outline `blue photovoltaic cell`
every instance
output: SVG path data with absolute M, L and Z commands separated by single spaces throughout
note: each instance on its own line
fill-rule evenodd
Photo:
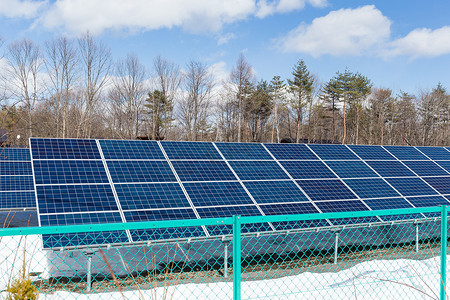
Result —
M 166 161 L 107 161 L 108 168 L 112 179 L 114 183 L 127 183 L 150 182 L 175 182 L 177 181 L 169 165 Z
M 428 160 L 428 158 L 421 153 L 416 149 L 410 146 L 384 146 L 384 148 L 400 160 Z
M 173 161 L 172 163 L 179 177 L 183 181 L 212 181 L 233 180 L 237 179 L 224 161 Z
M 0 176 L 3 175 L 32 175 L 32 173 L 31 162 L 19 161 L 0 161 Z
M 389 198 L 387 199 L 378 199 L 364 200 L 365 203 L 373 210 L 377 210 L 396 209 L 408 208 L 412 208 L 414 207 L 403 198 Z
M 30 190 L 28 191 L 34 190 L 33 176 L 0 176 L 0 191 L 19 191 Z
M 369 168 L 364 162 L 360 161 L 327 161 L 326 163 L 339 177 L 344 178 L 354 178 L 375 177 L 379 176 Z
M 81 139 L 41 139 L 31 138 L 30 142 L 33 154 L 33 160 L 40 159 L 102 159 L 95 140 Z
M 446 176 L 448 177 L 430 177 L 422 178 L 440 193 L 443 194 L 450 194 L 450 176 Z
M 384 149 L 380 146 L 366 145 L 348 145 L 348 147 L 356 153 L 361 159 L 366 160 L 394 160 L 395 158 Z
M 24 191 L 22 192 L 18 191 L 12 192 L 0 192 L 0 208 L 4 209 L 17 208 L 36 208 L 36 200 L 34 191 Z
M 164 160 L 165 158 L 157 142 L 155 141 L 140 141 L 118 140 L 99 140 L 103 154 L 105 159 L 122 159 L 135 160 L 156 159 L 160 159 Z
M 274 161 L 230 161 L 229 163 L 232 168 L 236 173 L 241 180 L 259 180 L 282 179 L 289 179 L 289 177 L 279 165 Z
M 379 178 L 375 178 L 373 179 L 350 179 L 344 180 L 349 187 L 361 198 L 368 198 L 389 197 L 396 197 L 401 196 L 397 192 L 388 185 L 383 179 Z
M 313 204 L 305 202 L 305 203 L 274 204 L 270 205 L 260 205 L 261 209 L 264 211 L 265 215 L 281 215 L 304 214 L 315 214 L 320 212 L 315 208 Z M 279 222 L 273 222 L 272 225 L 278 230 L 288 230 L 292 229 L 301 228 L 320 227 L 329 226 L 328 221 L 321 219 L 323 220 L 307 220 L 301 221 Z
M 450 174 L 437 165 L 432 161 L 404 161 L 403 163 L 419 176 L 435 176 L 446 175 L 450 175 Z
M 103 211 L 118 211 L 118 207 L 115 201 L 110 185 L 52 185 L 50 186 L 36 186 L 36 191 L 38 199 L 39 211 L 40 214 L 53 213 L 67 213 Z
M 271 160 L 273 159 L 270 155 L 264 148 L 261 144 L 257 143 L 216 143 L 216 145 L 223 155 L 227 160 Z
M 30 153 L 30 149 L 26 148 L 0 148 L 0 161 L 31 161 Z
M 388 178 L 387 181 L 398 191 L 404 196 L 409 196 L 430 195 L 434 195 L 438 193 L 435 191 L 419 178 Z
M 301 202 L 308 201 L 307 197 L 303 193 L 292 181 L 261 181 L 257 182 L 246 182 L 244 183 L 246 187 L 257 203 L 262 203 L 292 202 Z
M 304 180 L 306 181 L 297 180 L 297 182 L 302 188 L 305 192 L 313 201 L 322 200 L 327 200 L 350 199 L 357 199 L 357 196 L 352 193 L 340 180 Z
M 295 179 L 307 179 L 328 178 L 337 178 L 329 169 L 325 164 L 319 161 L 280 161 L 282 165 L 291 176 Z
M 440 196 L 430 196 L 426 197 L 408 197 L 407 199 L 416 207 L 431 207 L 443 205 L 448 205 L 450 204 L 447 200 Z
M 270 151 L 275 158 L 279 160 L 318 160 L 317 156 L 311 151 L 303 144 L 264 144 L 266 148 Z
M 400 162 L 398 161 L 367 161 L 367 162 L 380 176 L 385 177 L 398 177 L 413 176 L 417 176 L 412 172 Z
M 42 236 L 44 248 L 77 246 L 82 245 L 100 245 L 130 242 L 125 231 L 106 231 L 102 232 L 74 233 L 45 235 Z M 119 223 L 122 222 L 119 212 L 107 212 L 105 213 L 68 214 L 46 215 L 40 215 L 40 226 L 46 226 L 78 225 L 85 224 Z
M 136 210 L 157 208 L 161 209 L 174 208 L 191 207 L 178 183 L 149 183 L 147 184 L 116 184 L 115 187 L 121 206 L 123 210 Z
M 353 153 L 344 145 L 332 145 L 316 144 L 312 144 L 308 146 L 323 160 L 358 160 L 359 158 Z
M 435 163 L 437 163 L 447 171 L 450 172 L 450 161 L 438 161 Z
M 450 160 L 450 152 L 445 149 L 446 148 L 440 147 L 415 147 L 431 159 L 434 160 Z
M 176 142 L 166 141 L 161 143 L 167 155 L 171 160 L 180 159 L 218 159 L 222 160 L 222 158 L 212 143 L 206 142 Z
M 231 205 L 254 204 L 239 182 L 203 182 L 197 183 L 184 183 L 184 186 L 191 200 L 195 207 L 204 206 Z
M 83 183 L 109 183 L 107 175 L 102 161 L 96 160 L 80 160 L 60 161 L 38 160 L 33 161 L 35 172 L 35 176 L 36 184 L 60 184 Z
M 166 239 L 185 238 L 196 237 L 205 235 L 204 230 L 200 227 L 188 227 L 166 228 L 157 229 L 137 230 L 132 230 L 130 231 L 133 241 L 146 241 Z M 168 210 L 157 210 L 147 211 L 143 210 L 139 211 L 125 211 L 124 215 L 127 222 L 161 221 L 194 219 L 196 219 L 195 212 L 191 209 L 170 209 Z

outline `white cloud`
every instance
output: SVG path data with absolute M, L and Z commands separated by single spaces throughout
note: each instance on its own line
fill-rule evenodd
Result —
M 293 30 L 284 37 L 277 41 L 277 45 L 285 52 L 300 52 L 307 53 L 315 57 L 327 54 L 339 56 L 344 55 L 358 55 L 379 49 L 389 40 L 391 21 L 386 17 L 373 5 L 369 5 L 353 9 L 342 9 L 331 12 L 326 16 L 314 19 L 310 25 L 303 24 Z
M 222 45 L 227 43 L 231 40 L 236 38 L 236 35 L 233 33 L 228 33 L 224 35 L 221 35 L 218 39 L 217 43 L 218 45 Z
M 43 7 L 48 1 L 42 1 L 20 0 L 0 0 L 0 17 L 4 16 L 8 18 L 32 18 L 36 16 L 39 9 Z
M 50 5 L 37 21 L 34 26 L 41 25 L 49 29 L 60 28 L 76 34 L 88 30 L 94 34 L 98 34 L 106 30 L 134 31 L 149 30 L 164 28 L 180 27 L 185 30 L 192 32 L 217 32 L 226 24 L 242 20 L 254 16 L 263 17 L 276 13 L 284 13 L 301 9 L 308 3 L 314 6 L 320 7 L 326 5 L 327 0 L 274 0 L 269 3 L 267 0 L 166 0 L 77 0 L 58 0 Z
M 445 26 L 435 30 L 433 30 L 426 28 L 415 29 L 404 37 L 393 41 L 390 45 L 390 49 L 386 51 L 387 55 L 390 56 L 407 55 L 413 58 L 424 57 L 434 57 L 450 53 L 450 26 Z
M 327 0 L 274 0 L 270 1 L 266 0 L 260 0 L 257 4 L 257 8 L 256 17 L 263 18 L 267 16 L 272 15 L 276 13 L 287 13 L 292 11 L 299 10 L 303 9 L 307 3 L 315 7 L 323 7 L 327 5 Z
M 209 72 L 213 75 L 216 86 L 229 79 L 229 71 L 225 62 L 221 61 L 219 62 L 211 65 L 208 69 Z

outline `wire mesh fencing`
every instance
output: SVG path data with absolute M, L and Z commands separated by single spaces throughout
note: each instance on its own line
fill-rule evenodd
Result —
M 0 299 L 245 299 L 446 299 L 447 214 L 446 206 L 431 208 L 277 216 L 249 217 L 234 216 L 226 218 L 109 224 L 77 225 L 54 227 L 6 228 L 0 230 Z

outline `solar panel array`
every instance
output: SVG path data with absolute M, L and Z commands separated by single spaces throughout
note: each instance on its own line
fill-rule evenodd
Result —
M 32 158 L 35 176 L 38 210 L 41 226 L 55 225 L 168 220 L 223 217 L 235 215 L 250 216 L 333 212 L 422 207 L 450 204 L 450 149 L 442 147 L 368 146 L 342 145 L 231 143 L 151 141 L 50 139 L 31 139 Z M 44 246 L 68 246 L 86 243 L 132 242 L 180 237 L 209 236 L 227 233 L 225 228 L 198 227 L 180 231 L 173 229 L 170 233 L 151 230 L 115 233 L 119 238 L 103 233 L 89 240 L 67 238 L 64 242 L 49 239 Z M 286 229 L 286 224 L 267 224 L 243 227 L 243 232 Z M 324 226 L 339 225 L 338 221 L 329 220 L 325 223 L 311 222 L 302 226 Z M 373 222 L 386 220 L 376 217 L 353 222 Z
M 32 171 L 30 153 L 30 149 L 18 148 L 0 148 L 0 211 L 20 210 L 36 208 L 36 200 L 34 190 Z

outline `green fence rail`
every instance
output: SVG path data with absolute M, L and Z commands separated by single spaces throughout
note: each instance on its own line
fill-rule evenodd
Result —
M 423 208 L 255 217 L 236 216 L 223 218 L 145 222 L 0 229 L 0 299 L 96 299 L 100 298 L 135 299 L 278 299 L 394 299 L 402 298 L 419 299 L 447 299 L 446 287 L 448 238 L 447 206 Z M 205 227 L 214 236 L 203 236 Z

